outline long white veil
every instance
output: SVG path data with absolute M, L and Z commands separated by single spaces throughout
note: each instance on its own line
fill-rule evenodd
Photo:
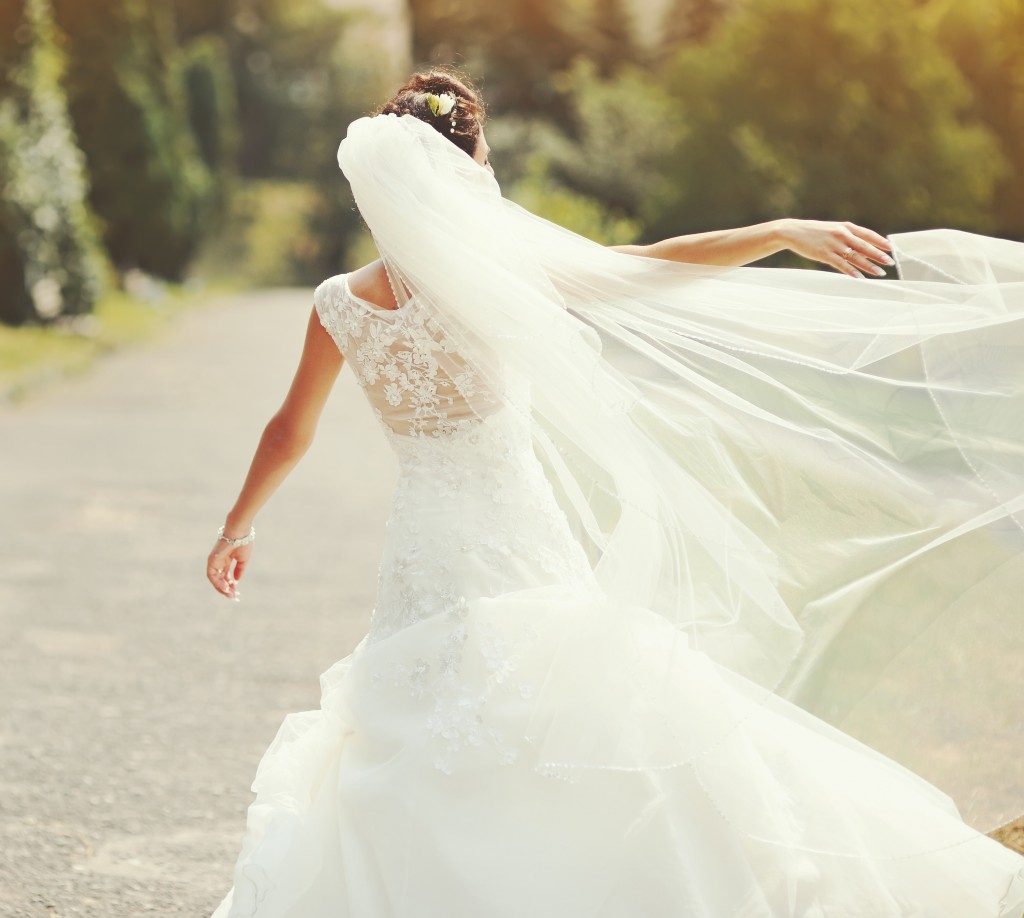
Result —
M 352 122 L 338 159 L 395 287 L 408 291 L 485 385 L 466 399 L 481 420 L 501 406 L 530 423 L 537 454 L 607 599 L 601 614 L 585 603 L 562 631 L 529 728 L 542 761 L 566 773 L 589 768 L 646 769 L 713 760 L 755 707 L 795 704 L 924 777 L 950 796 L 968 825 L 985 832 L 1024 813 L 1024 493 L 1024 244 L 945 229 L 891 235 L 900 280 L 872 280 L 816 271 L 682 264 L 615 252 L 506 201 L 491 173 L 427 125 L 410 115 L 377 115 Z M 745 705 L 692 695 L 693 662 L 716 668 Z M 768 839 L 783 833 L 742 813 L 745 792 L 735 788 L 718 800 L 746 830 Z M 800 837 L 806 845 L 838 854 L 826 826 L 807 826 Z M 612 634 L 618 651 L 599 666 L 582 648 L 606 647 Z M 755 814 L 758 787 L 751 782 L 746 800 Z M 704 774 L 714 799 L 716 774 L 710 763 Z M 969 838 L 935 838 L 935 849 Z M 650 629 L 632 628 L 638 616 L 651 619 Z M 894 837 L 892 857 L 908 854 Z

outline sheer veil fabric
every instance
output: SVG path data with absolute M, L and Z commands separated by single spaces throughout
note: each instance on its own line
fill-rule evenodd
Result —
M 550 638 L 547 672 L 522 729 L 546 772 L 567 777 L 591 769 L 661 769 L 713 759 L 755 709 L 795 704 L 887 757 L 879 767 L 906 767 L 948 794 L 966 825 L 930 839 L 928 851 L 953 846 L 1020 816 L 1024 808 L 1024 672 L 1024 244 L 948 229 L 893 234 L 899 279 L 870 280 L 817 271 L 682 264 L 616 252 L 547 221 L 504 198 L 492 174 L 424 123 L 409 115 L 377 115 L 352 122 L 337 156 L 396 290 L 427 313 L 451 346 L 433 354 L 457 379 L 460 361 L 474 366 L 485 384 L 464 391 L 468 423 L 502 411 L 518 411 L 530 425 L 535 451 L 575 534 L 593 565 L 601 602 L 567 603 Z M 791 840 L 774 822 L 757 826 L 757 783 L 718 794 L 712 780 L 706 791 L 743 830 L 782 845 Z M 752 705 L 713 704 L 687 692 L 694 660 L 717 669 Z M 801 826 L 801 845 L 852 857 L 824 826 Z M 894 833 L 887 858 L 921 854 L 920 844 Z M 614 644 L 616 653 L 595 667 L 595 653 Z

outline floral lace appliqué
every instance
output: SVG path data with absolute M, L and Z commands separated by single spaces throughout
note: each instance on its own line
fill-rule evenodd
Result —
M 488 397 L 476 370 L 462 362 L 437 324 L 414 301 L 396 310 L 374 308 L 348 294 L 343 274 L 320 283 L 314 294 L 314 303 L 322 323 L 353 367 L 357 379 L 388 432 L 411 436 L 423 435 L 446 436 L 469 426 L 499 400 Z
M 594 584 L 590 562 L 574 537 L 533 450 L 525 414 L 508 407 L 508 391 L 489 416 L 468 408 L 467 399 L 478 398 L 483 384 L 475 370 L 460 361 L 428 318 L 408 308 L 385 315 L 345 295 L 345 286 L 326 282 L 317 291 L 315 302 L 323 323 L 348 358 L 400 463 L 378 576 L 378 590 L 367 642 L 374 645 L 420 622 L 426 626 L 422 648 L 381 665 L 372 675 L 375 684 L 401 688 L 410 698 L 428 701 L 423 726 L 430 740 L 435 767 L 450 774 L 464 751 L 490 749 L 500 762 L 512 763 L 519 755 L 521 738 L 504 736 L 507 725 L 488 714 L 504 698 L 528 699 L 538 689 L 519 671 L 522 654 L 529 652 L 531 630 L 523 625 L 510 629 L 471 612 L 475 600 L 537 586 L 565 583 L 586 588 Z

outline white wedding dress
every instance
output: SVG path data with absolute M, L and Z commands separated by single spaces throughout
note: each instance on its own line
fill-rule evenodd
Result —
M 392 311 L 354 297 L 343 274 L 321 283 L 315 294 L 316 311 L 357 375 L 400 465 L 369 633 L 354 651 L 322 674 L 320 709 L 288 715 L 258 768 L 234 882 L 214 918 L 624 918 L 682 916 L 689 918 L 1019 918 L 1024 910 L 1024 858 L 964 824 L 951 798 L 923 778 L 778 696 L 770 696 L 681 643 L 678 630 L 645 608 L 607 608 L 537 458 L 521 415 L 508 407 L 531 393 L 512 373 L 493 413 L 481 419 L 473 367 L 452 375 L 433 356 L 444 346 L 414 299 Z M 667 701 L 661 713 L 665 732 L 704 733 L 701 754 L 659 768 L 538 769 L 529 736 L 541 719 L 582 719 L 591 739 L 604 723 L 619 731 L 635 694 L 650 689 L 616 668 L 626 658 L 642 659 Z M 577 666 L 569 674 L 550 664 L 562 636 L 572 633 Z M 645 716 L 633 729 L 656 732 L 660 724 Z M 542 684 L 552 710 L 535 707 Z M 735 724 L 712 742 L 716 722 Z M 468 392 L 474 393 L 474 411 L 461 411 Z M 607 737 L 624 748 L 631 737 Z

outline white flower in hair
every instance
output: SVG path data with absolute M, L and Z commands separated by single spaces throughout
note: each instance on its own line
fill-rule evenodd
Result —
M 452 111 L 456 104 L 456 100 L 455 96 L 447 92 L 436 94 L 428 92 L 426 94 L 426 102 L 432 113 L 436 116 L 447 115 Z

